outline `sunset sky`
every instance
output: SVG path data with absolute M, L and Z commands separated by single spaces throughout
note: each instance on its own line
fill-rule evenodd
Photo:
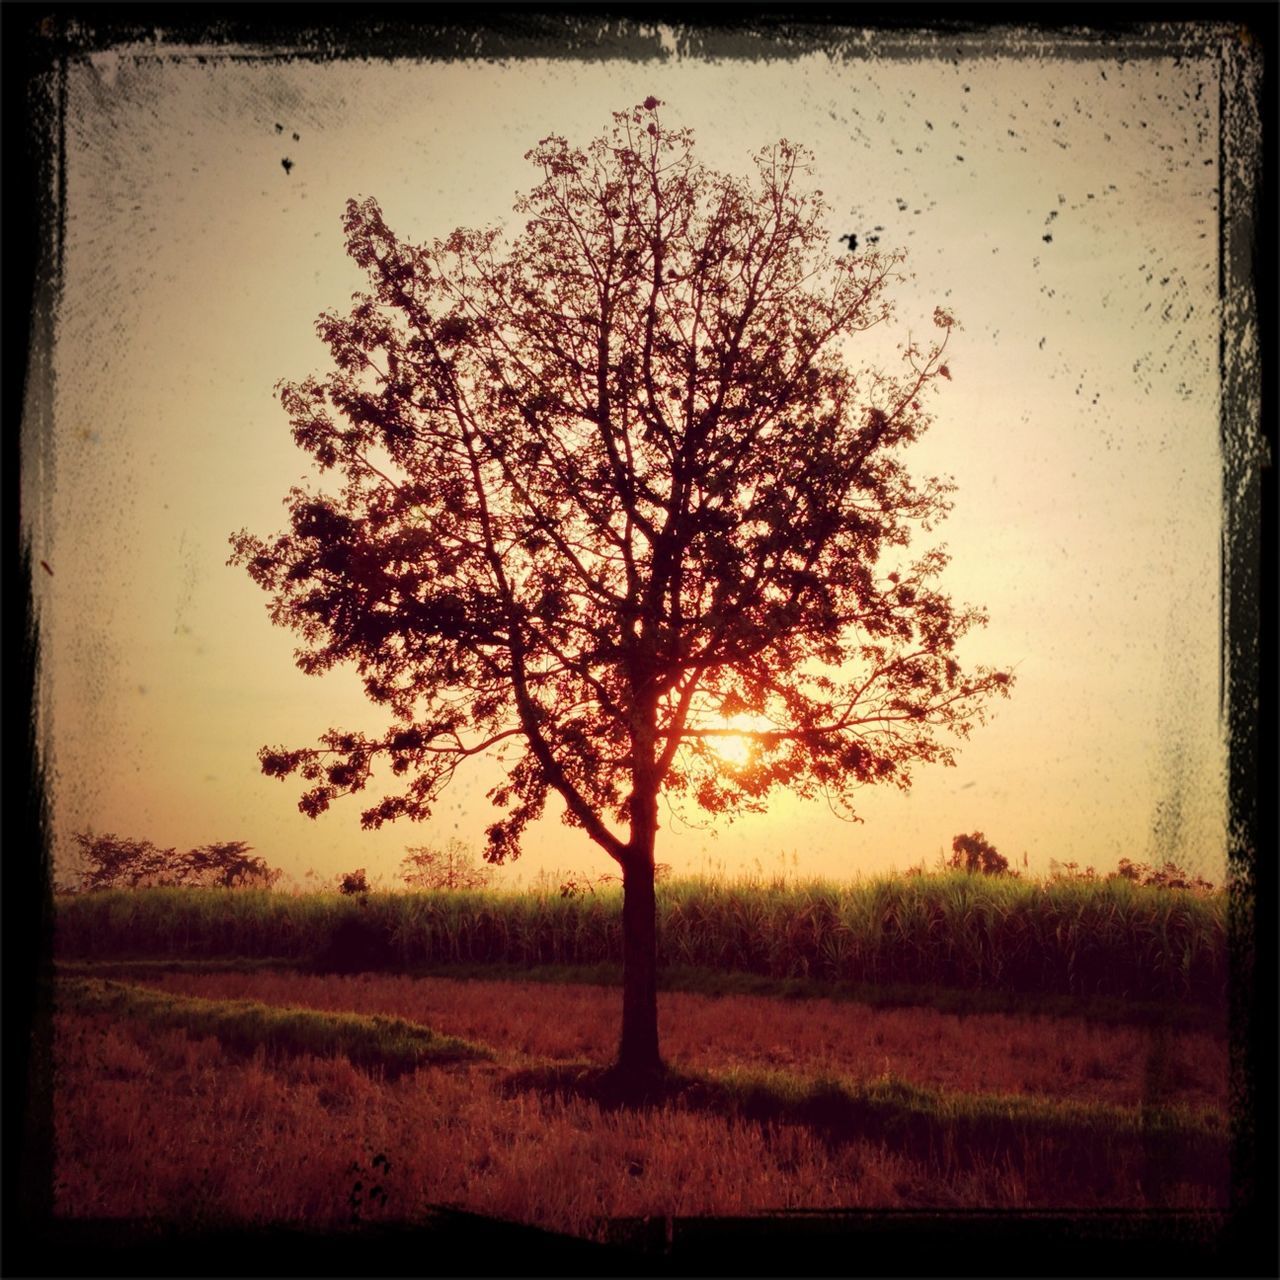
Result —
M 264 593 L 227 561 L 232 532 L 275 533 L 286 521 L 281 498 L 310 473 L 272 388 L 329 367 L 312 325 L 323 309 L 342 309 L 365 277 L 344 255 L 341 216 L 348 197 L 376 196 L 390 227 L 411 242 L 502 221 L 536 176 L 523 154 L 550 132 L 585 144 L 619 111 L 656 94 L 669 124 L 694 128 L 697 155 L 712 168 L 745 172 L 752 151 L 783 136 L 815 152 L 814 180 L 832 206 L 831 253 L 847 232 L 906 249 L 913 279 L 896 293 L 895 340 L 927 335 L 936 304 L 958 317 L 934 427 L 909 455 L 914 471 L 954 475 L 956 509 L 937 534 L 954 556 L 944 580 L 954 597 L 987 606 L 992 622 L 965 642 L 963 657 L 1014 669 L 1018 686 L 961 750 L 956 769 L 918 769 L 912 793 L 866 790 L 859 825 L 781 795 L 767 814 L 693 830 L 664 819 L 657 856 L 679 873 L 755 871 L 844 876 L 933 861 L 956 833 L 980 830 L 1016 865 L 1045 873 L 1052 858 L 1112 869 L 1119 858 L 1174 860 L 1218 882 L 1225 869 L 1225 787 L 1219 680 L 1221 477 L 1218 371 L 1218 68 L 1211 59 L 999 53 L 889 58 L 875 44 L 847 53 L 705 61 L 682 55 L 675 32 L 652 60 L 366 61 L 162 60 L 137 49 L 86 57 L 69 68 L 66 144 L 66 259 L 57 328 L 52 466 L 26 494 L 37 572 L 56 855 L 66 858 L 71 832 L 91 829 L 180 847 L 239 838 L 296 879 L 362 868 L 391 882 L 406 847 L 458 837 L 480 849 L 495 772 L 481 764 L 459 776 L 431 822 L 360 831 L 358 798 L 311 822 L 295 808 L 301 786 L 261 775 L 259 746 L 309 746 L 329 726 L 380 731 L 384 722 L 349 670 L 308 678 L 293 666 L 294 636 L 269 624 Z M 500 884 L 550 871 L 611 872 L 609 859 L 552 809 Z

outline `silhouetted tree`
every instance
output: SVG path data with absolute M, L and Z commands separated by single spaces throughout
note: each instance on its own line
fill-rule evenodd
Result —
M 401 871 L 406 885 L 411 888 L 430 890 L 458 890 L 484 888 L 492 878 L 492 866 L 478 865 L 472 852 L 461 840 L 451 839 L 440 846 L 420 846 L 408 849 L 401 863 Z
M 160 849 L 150 841 L 116 837 L 113 833 L 97 836 L 90 832 L 73 834 L 82 863 L 80 889 L 87 891 L 111 888 L 135 888 L 145 886 L 177 883 L 179 874 L 177 866 L 178 856 L 176 848 Z
M 953 840 L 952 846 L 953 852 L 948 864 L 951 868 L 989 875 L 1006 875 L 1017 876 L 1016 872 L 1011 871 L 1007 858 L 1000 854 L 980 831 L 970 834 L 957 835 Z
M 359 868 L 353 871 L 339 875 L 338 880 L 339 893 L 348 896 L 366 896 L 370 890 L 365 869 Z
M 885 782 L 907 788 L 915 763 L 952 761 L 941 731 L 963 736 L 1010 677 L 985 667 L 962 673 L 954 649 L 983 613 L 956 605 L 934 585 L 947 556 L 935 548 L 908 562 L 901 549 L 949 509 L 949 483 L 911 478 L 898 455 L 930 422 L 924 404 L 954 321 L 938 309 L 936 342 L 904 345 L 901 371 L 853 370 L 846 361 L 859 334 L 887 322 L 899 255 L 833 252 L 820 193 L 806 189 L 807 152 L 785 140 L 758 153 L 750 180 L 709 171 L 695 160 L 691 132 L 666 128 L 651 97 L 583 150 L 550 136 L 527 154 L 541 180 L 516 206 L 521 231 L 465 230 L 420 246 L 396 238 L 371 198 L 346 206 L 347 250 L 372 281 L 347 315 L 324 314 L 317 325 L 337 368 L 279 391 L 297 443 L 338 485 L 289 493 L 290 527 L 277 537 L 235 536 L 233 558 L 271 595 L 271 619 L 300 635 L 299 667 L 314 674 L 350 662 L 391 722 L 382 734 L 331 730 L 314 748 L 263 748 L 263 771 L 309 782 L 299 807 L 314 817 L 338 797 L 364 790 L 380 757 L 407 785 L 364 810 L 364 825 L 426 816 L 461 762 L 492 752 L 508 762 L 485 855 L 493 863 L 518 854 L 522 832 L 555 794 L 565 815 L 620 865 L 624 886 L 624 996 L 619 1068 L 639 1076 L 661 1069 L 656 1022 L 654 852 L 661 793 L 714 814 L 762 808 L 775 787 L 849 808 L 857 786 Z M 740 762 L 715 750 L 729 738 L 751 744 Z
M 238 888 L 270 888 L 282 875 L 280 869 L 269 867 L 263 859 L 252 855 L 250 846 L 240 840 L 211 844 L 190 850 L 184 857 L 181 884 L 213 887 Z
M 261 858 L 252 855 L 250 846 L 241 841 L 220 842 L 181 852 L 174 848 L 160 849 L 150 841 L 121 838 L 111 834 L 99 836 L 86 832 L 73 835 L 83 863 L 80 887 L 85 890 L 155 886 L 185 887 L 268 888 L 280 878 L 281 871 L 272 868 Z

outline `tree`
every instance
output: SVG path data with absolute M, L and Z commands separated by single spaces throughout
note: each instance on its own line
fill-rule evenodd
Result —
M 1010 870 L 1007 858 L 1000 854 L 981 832 L 955 836 L 952 845 L 953 852 L 948 864 L 952 868 L 965 870 L 970 873 L 980 873 L 988 875 L 1011 875 L 1016 877 L 1017 873 Z
M 406 885 L 411 888 L 429 890 L 462 890 L 484 888 L 492 877 L 492 867 L 477 864 L 471 851 L 461 840 L 451 839 L 442 846 L 420 846 L 408 849 L 401 865 L 401 871 Z
M 280 878 L 281 870 L 270 868 L 263 859 L 252 855 L 250 846 L 241 841 L 219 842 L 179 853 L 176 848 L 160 849 L 150 841 L 120 838 L 112 834 L 98 836 L 85 832 L 73 835 L 84 864 L 81 880 L 81 889 L 134 888 L 146 886 L 219 887 L 231 888 L 252 887 L 268 888 Z
M 270 888 L 282 875 L 281 869 L 269 867 L 263 859 L 252 855 L 250 846 L 240 840 L 215 843 L 190 850 L 185 856 L 180 883 L 195 886 L 235 888 Z
M 80 888 L 85 891 L 113 888 L 136 888 L 146 885 L 175 884 L 178 876 L 176 848 L 161 850 L 150 841 L 116 837 L 113 833 L 96 837 L 92 832 L 78 832 L 73 835 L 83 865 Z
M 297 444 L 340 483 L 290 491 L 288 528 L 277 537 L 233 536 L 233 557 L 271 596 L 271 619 L 302 637 L 297 663 L 307 673 L 352 663 L 391 724 L 379 734 L 332 729 L 312 748 L 262 748 L 265 774 L 306 780 L 299 808 L 313 816 L 368 784 L 379 759 L 406 785 L 365 808 L 364 825 L 426 817 L 459 765 L 485 752 L 507 762 L 484 857 L 496 863 L 518 854 L 523 830 L 557 796 L 565 815 L 620 866 L 624 884 L 624 994 L 618 1069 L 627 1078 L 661 1070 L 656 1018 L 654 854 L 661 795 L 717 815 L 763 808 L 776 787 L 851 809 L 856 788 L 876 782 L 908 787 L 914 764 L 952 761 L 948 735 L 965 735 L 1010 676 L 982 666 L 963 674 L 956 645 L 985 615 L 953 604 L 935 585 L 947 555 L 936 547 L 908 562 L 902 549 L 950 508 L 948 481 L 912 479 L 898 455 L 930 422 L 923 400 L 940 375 L 953 318 L 936 309 L 937 340 L 903 345 L 901 371 L 853 370 L 845 349 L 888 318 L 900 254 L 833 252 L 820 192 L 807 190 L 808 153 L 785 140 L 756 154 L 752 179 L 711 172 L 694 159 L 691 131 L 665 128 L 652 97 L 582 150 L 553 135 L 527 153 L 541 179 L 516 205 L 520 233 L 460 229 L 427 245 L 399 240 L 372 198 L 346 205 L 346 249 L 371 280 L 348 314 L 324 314 L 316 326 L 336 365 L 332 373 L 278 388 Z
M 369 893 L 370 889 L 364 867 L 353 871 L 341 874 L 337 877 L 339 892 L 346 896 L 365 896 Z

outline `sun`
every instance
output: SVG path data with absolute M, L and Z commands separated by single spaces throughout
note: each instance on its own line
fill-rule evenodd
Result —
M 706 739 L 713 753 L 723 762 L 736 769 L 742 769 L 749 765 L 758 749 L 758 745 L 750 735 L 774 727 L 762 716 L 751 713 L 740 713 L 718 718 L 718 722 L 707 727 L 714 728 L 718 733 L 728 730 L 740 731 Z

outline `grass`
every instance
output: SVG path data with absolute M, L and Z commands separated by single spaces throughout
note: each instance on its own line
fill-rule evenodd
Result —
M 961 1016 L 925 1006 L 872 1006 L 842 999 L 781 1000 L 758 994 L 715 995 L 670 990 L 659 996 L 659 1023 L 664 1055 L 681 1072 L 782 1071 L 813 1077 L 832 1076 L 867 1081 L 889 1074 L 928 1088 L 1104 1102 L 1131 1107 L 1182 1104 L 1227 1110 L 1229 1065 L 1226 1032 L 1026 1013 L 972 1012 Z M 490 1047 L 506 1059 L 567 1061 L 608 1056 L 617 1040 L 620 1006 L 618 990 L 600 985 L 552 984 L 493 978 L 413 977 L 401 974 L 323 975 L 274 970 L 134 974 L 134 979 L 172 994 L 365 1014 L 390 1014 Z
M 673 1073 L 654 1103 L 682 1105 L 756 1123 L 802 1125 L 831 1142 L 880 1141 L 915 1159 L 940 1164 L 951 1173 L 1013 1158 L 1022 1165 L 1032 1158 L 1061 1172 L 1071 1163 L 1072 1180 L 1102 1178 L 1110 1164 L 1144 1164 L 1148 1178 L 1182 1182 L 1199 1178 L 1225 1185 L 1229 1175 L 1229 1137 L 1224 1115 L 1214 1109 L 1179 1106 L 1130 1107 L 1006 1094 L 968 1093 L 922 1086 L 890 1076 L 860 1083 L 832 1077 L 811 1078 L 784 1071 L 737 1070 L 718 1073 Z M 529 1069 L 509 1077 L 507 1089 L 534 1088 L 582 1095 L 606 1106 L 618 1105 L 607 1073 L 591 1065 L 571 1064 Z
M 62 976 L 110 979 L 146 978 L 161 974 L 189 974 L 214 975 L 218 974 L 275 971 L 288 972 L 295 968 L 294 962 L 286 958 L 219 957 L 204 959 L 164 959 L 158 958 L 115 960 L 60 960 L 55 962 L 56 971 Z
M 618 1034 L 619 892 L 564 899 L 553 893 L 309 895 L 187 890 L 99 893 L 59 901 L 56 1057 L 57 1213 L 221 1224 L 423 1222 L 440 1203 L 603 1240 L 609 1217 L 748 1215 L 767 1209 L 1221 1209 L 1229 1200 L 1225 897 L 1144 888 L 1125 882 L 1042 884 L 957 875 L 794 886 L 665 883 L 658 888 L 663 964 L 660 1033 L 673 1074 L 647 1106 L 624 1105 L 603 1066 Z
M 484 1067 L 421 1061 L 415 1074 L 357 1070 L 336 1037 L 300 1038 L 337 1025 L 359 1025 L 367 1041 L 377 1020 L 320 1013 L 307 1023 L 244 1016 L 247 1002 L 186 1000 L 73 978 L 57 1012 L 57 1205 L 60 1215 L 250 1224 L 289 1221 L 319 1226 L 423 1219 L 440 1202 L 599 1239 L 609 1217 L 749 1213 L 787 1208 L 1215 1208 L 1227 1202 L 1226 1143 L 1221 1115 L 1178 1105 L 1125 1106 L 930 1086 L 889 1074 L 871 1080 L 755 1068 L 682 1067 L 649 1106 L 624 1106 L 609 1096 L 606 1073 L 593 1063 L 538 1060 Z
M 795 978 L 668 965 L 658 971 L 658 990 L 724 997 L 747 995 L 799 1001 L 824 999 L 861 1004 L 875 1009 L 928 1008 L 962 1017 L 995 1013 L 1085 1020 L 1112 1025 L 1166 1026 L 1175 1029 L 1217 1031 L 1225 1024 L 1225 1008 L 1166 1001 L 1145 1001 L 1106 996 L 1080 997 L 1025 992 Z M 326 968 L 284 958 L 227 957 L 207 959 L 60 960 L 58 972 L 73 976 L 145 980 L 167 974 L 215 975 L 224 973 L 327 972 Z M 398 972 L 413 978 L 439 977 L 465 981 L 504 981 L 553 985 L 572 984 L 619 988 L 622 981 L 622 965 L 615 963 L 521 966 L 499 962 L 418 965 Z
M 371 1016 L 265 1004 L 247 1000 L 212 1000 L 174 994 L 108 980 L 77 978 L 59 984 L 59 1008 L 75 1012 L 141 1020 L 158 1027 L 178 1028 L 197 1036 L 214 1036 L 228 1051 L 251 1054 L 260 1048 L 270 1054 L 342 1056 L 358 1067 L 380 1070 L 392 1077 L 417 1069 L 421 1065 L 491 1057 L 490 1051 L 459 1038 L 437 1034 L 429 1028 L 397 1017 Z
M 1220 1110 L 1179 1105 L 1140 1107 L 999 1093 L 971 1093 L 923 1086 L 888 1075 L 871 1081 L 853 1083 L 832 1077 L 809 1079 L 791 1072 L 738 1070 L 698 1080 L 699 1087 L 718 1091 L 732 1109 L 760 1118 L 806 1123 L 831 1124 L 856 1132 L 901 1130 L 915 1124 L 948 1130 L 965 1145 L 993 1134 L 1025 1133 L 1075 1139 L 1083 1133 L 1121 1139 L 1158 1137 L 1203 1144 L 1225 1159 L 1226 1121 Z
M 1227 897 L 1137 886 L 1126 880 L 1038 882 L 953 873 L 914 877 L 880 877 L 847 884 L 740 885 L 691 880 L 661 883 L 658 892 L 660 963 L 672 972 L 711 971 L 783 982 L 1000 992 L 1019 995 L 1223 1005 L 1228 971 Z M 63 959 L 109 959 L 250 957 L 289 960 L 339 972 L 501 964 L 523 968 L 614 965 L 621 953 L 621 890 L 612 888 L 576 898 L 545 892 L 374 893 L 364 899 L 331 893 L 289 895 L 258 891 L 158 889 L 87 894 L 59 900 L 57 946 Z
M 1098 996 L 1045 995 L 1033 992 L 826 980 L 821 978 L 777 977 L 759 974 L 670 965 L 660 968 L 657 979 L 659 991 L 692 993 L 715 997 L 749 995 L 789 1000 L 825 999 L 856 1003 L 879 1009 L 926 1008 L 961 1016 L 996 1013 L 1082 1019 L 1109 1024 L 1161 1025 L 1183 1029 L 1216 1029 L 1224 1023 L 1225 1011 L 1199 1005 Z M 503 980 L 552 984 L 566 983 L 621 987 L 621 964 L 549 965 L 524 968 L 515 965 L 474 963 L 424 966 L 409 971 L 415 977 L 437 976 L 463 980 Z M 245 972 L 254 969 L 254 962 L 245 960 L 229 966 Z M 141 962 L 160 972 L 165 962 Z M 190 972 L 201 971 L 198 964 L 187 967 Z

